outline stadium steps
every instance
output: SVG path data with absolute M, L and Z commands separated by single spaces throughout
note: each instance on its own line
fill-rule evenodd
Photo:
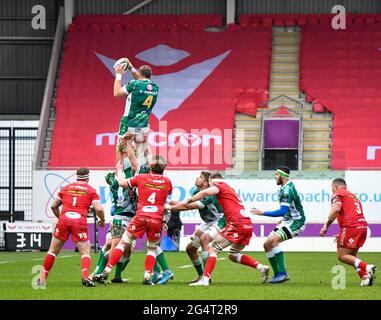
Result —
M 50 157 L 50 153 L 53 133 L 55 121 L 55 104 L 57 92 L 57 88 L 58 82 L 60 76 L 60 72 L 64 49 L 64 44 L 61 48 L 60 56 L 58 62 L 57 75 L 55 81 L 53 92 L 53 97 L 50 103 L 50 108 L 49 112 L 48 125 L 46 135 L 44 141 L 43 156 L 41 162 L 41 169 L 48 169 L 48 164 Z M 65 33 L 63 41 L 66 41 L 67 33 Z
M 302 164 L 303 170 L 327 170 L 330 168 L 332 137 L 332 120 L 330 114 L 315 114 L 315 118 L 308 118 L 308 115 L 303 118 L 303 151 Z M 312 114 L 313 110 L 309 110 Z
M 287 96 L 293 99 L 298 100 L 300 96 L 299 91 L 299 62 L 300 40 L 300 31 L 296 28 L 285 31 L 284 28 L 273 27 L 272 56 L 269 95 L 271 100 L 281 95 Z M 274 106 L 270 103 L 269 107 L 270 109 Z M 279 107 L 279 103 L 273 107 Z
M 270 111 L 282 105 L 300 114 L 302 118 L 302 128 L 303 132 L 302 143 L 302 166 L 303 170 L 326 170 L 330 168 L 332 122 L 331 115 L 327 113 L 314 113 L 312 109 L 312 105 L 307 103 L 304 96 L 300 93 L 299 84 L 300 74 L 299 76 L 300 48 L 301 34 L 299 28 L 286 29 L 281 27 L 273 27 L 272 58 L 271 67 L 269 95 L 271 99 L 284 95 L 293 99 L 300 103 L 293 102 L 285 98 L 279 98 L 269 103 L 268 107 Z M 259 114 L 259 110 L 257 110 L 257 119 Z
M 260 144 L 261 121 L 255 117 L 238 113 L 236 113 L 235 118 L 234 142 L 233 151 L 233 159 L 235 168 L 243 168 L 244 171 L 249 171 L 258 170 L 258 152 Z

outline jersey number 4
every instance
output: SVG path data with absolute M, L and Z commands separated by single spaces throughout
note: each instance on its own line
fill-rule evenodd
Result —
M 147 97 L 143 103 L 144 106 L 147 106 L 148 110 L 150 108 L 153 102 L 153 96 L 147 96 Z
M 156 203 L 155 202 L 156 192 L 154 192 L 148 197 L 147 201 L 151 203 L 152 204 Z

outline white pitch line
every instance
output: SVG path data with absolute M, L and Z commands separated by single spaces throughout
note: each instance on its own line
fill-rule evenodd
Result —
M 194 265 L 185 265 L 181 266 L 177 267 L 177 268 L 184 269 L 194 267 Z M 219 258 L 216 260 L 224 260 L 227 258 L 222 257 L 224 258 Z
M 32 261 L 42 261 L 46 258 L 34 258 L 36 259 L 24 260 L 19 260 L 15 261 L 17 260 L 5 261 L 0 261 L 0 264 L 13 263 L 23 262 Z M 60 258 L 60 259 L 73 257 L 76 255 L 68 255 L 66 256 L 58 256 L 57 259 Z

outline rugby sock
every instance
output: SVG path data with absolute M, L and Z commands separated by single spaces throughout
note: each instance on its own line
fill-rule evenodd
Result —
M 282 250 L 281 250 L 279 246 L 276 247 L 272 249 L 274 250 L 272 250 L 275 255 L 275 259 L 276 258 L 279 270 L 279 272 L 284 273 L 286 273 L 286 268 L 284 254 Z
M 156 262 L 154 266 L 154 272 L 156 273 L 160 273 L 161 271 L 161 269 L 157 261 Z
M 207 251 L 203 251 L 202 250 L 201 255 L 203 261 L 203 265 L 205 269 L 206 262 L 208 258 L 209 254 L 209 252 Z
M 265 252 L 266 256 L 269 261 L 274 273 L 275 274 L 279 273 L 279 269 L 278 265 L 277 260 L 274 253 L 271 251 L 267 252 Z
M 109 252 L 107 252 L 103 254 L 101 261 L 100 261 L 98 266 L 96 267 L 98 268 L 97 273 L 94 274 L 98 274 L 102 273 L 106 266 L 109 258 Z
M 236 261 L 244 265 L 249 266 L 253 268 L 255 268 L 259 270 L 264 266 L 257 261 L 246 255 L 241 255 L 239 261 Z
M 115 271 L 115 278 L 117 279 L 121 279 L 122 277 L 122 273 L 128 264 L 130 260 L 129 258 L 122 257 L 120 261 L 116 264 Z
M 192 261 L 193 264 L 197 272 L 198 276 L 202 276 L 203 272 L 203 268 L 201 259 L 198 257 L 197 259 L 193 260 Z
M 363 270 L 366 270 L 367 264 L 367 263 L 360 260 L 361 259 L 356 258 L 354 265 L 355 268 L 359 268 Z
M 166 260 L 163 252 L 161 248 L 159 246 L 156 250 L 156 259 L 159 264 L 161 267 L 163 271 L 169 270 L 170 269 Z
M 40 282 L 43 283 L 46 279 L 54 263 L 56 256 L 56 255 L 50 252 L 48 252 L 45 258 L 42 271 L 40 277 Z
M 215 266 L 217 258 L 217 255 L 212 253 L 213 254 L 210 254 L 207 260 L 204 272 L 204 276 L 210 279 L 211 277 L 211 275 Z
M 359 268 L 356 268 L 356 271 L 361 279 L 369 277 L 368 276 L 368 275 L 367 271 Z
M 121 258 L 123 254 L 123 250 L 117 246 L 112 252 L 110 257 L 108 260 L 107 267 L 106 265 L 105 271 L 108 273 L 112 270 L 116 263 L 118 263 Z
M 145 270 L 144 277 L 145 279 L 149 279 L 154 267 L 156 261 L 156 257 L 155 252 L 151 251 L 148 251 L 147 254 L 145 261 Z
M 97 264 L 97 268 L 98 268 L 99 268 L 102 262 L 104 254 L 105 254 L 104 248 L 103 247 L 100 249 L 99 256 Z M 97 269 L 94 271 L 95 275 L 97 273 Z
M 91 259 L 89 255 L 82 255 L 81 260 L 82 274 L 82 278 L 83 278 L 87 279 L 89 275 L 89 271 L 91 266 Z

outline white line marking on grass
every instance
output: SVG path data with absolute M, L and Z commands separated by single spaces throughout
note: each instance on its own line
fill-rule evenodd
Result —
M 36 259 L 20 260 L 16 260 L 4 261 L 0 261 L 0 264 L 13 263 L 32 261 L 42 261 L 46 258 L 34 258 Z M 62 258 L 60 259 L 73 257 L 76 255 L 68 255 L 64 256 L 59 256 L 56 258 Z
M 177 268 L 184 269 L 194 267 L 193 263 L 192 265 L 185 265 L 177 267 Z M 219 258 L 216 260 L 224 260 L 227 258 L 222 257 L 224 258 Z
M 66 256 L 60 256 L 56 257 L 57 259 L 62 258 L 60 259 L 73 257 L 76 255 L 68 255 Z M 40 261 L 46 259 L 44 258 L 34 258 L 36 259 L 32 259 L 32 261 Z

